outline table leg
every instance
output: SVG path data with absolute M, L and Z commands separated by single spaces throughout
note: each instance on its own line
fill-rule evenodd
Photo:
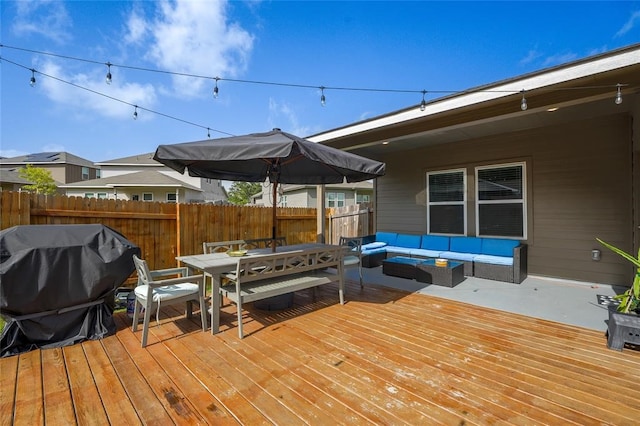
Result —
M 215 273 L 211 275 L 212 279 L 211 311 L 211 333 L 214 334 L 219 333 L 220 303 L 221 305 L 220 294 L 220 274 L 215 274 Z

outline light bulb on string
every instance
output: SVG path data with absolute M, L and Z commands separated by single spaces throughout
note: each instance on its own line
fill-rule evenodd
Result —
M 324 91 L 325 87 L 323 86 L 320 87 L 321 91 L 321 95 L 320 102 L 323 107 L 326 105 L 326 99 L 324 93 Z
M 208 127 L 207 129 L 207 138 L 211 138 L 210 134 L 210 130 Z
M 426 90 L 422 90 L 422 100 L 420 105 L 420 109 L 421 111 L 425 111 L 426 107 L 426 103 L 425 96 L 427 92 Z
M 105 79 L 107 84 L 111 84 L 112 80 L 112 75 L 110 71 L 111 62 L 107 62 L 106 64 L 108 68 L 107 74 L 106 75 L 106 79 Z
M 218 82 L 219 78 L 217 76 L 215 79 L 215 85 L 213 90 L 213 94 L 214 98 L 218 98 L 219 90 L 218 86 Z
M 36 85 L 35 70 L 36 69 L 31 69 L 32 75 L 30 79 L 30 86 L 33 87 Z
M 137 120 L 138 116 L 137 109 L 138 108 L 136 104 L 134 107 L 135 107 L 133 115 L 133 119 L 136 120 Z
M 615 100 L 615 104 L 619 105 L 621 104 L 623 100 L 622 99 L 621 88 L 621 84 L 617 84 L 617 92 Z
M 526 111 L 528 107 L 526 99 L 524 94 L 525 92 L 524 88 L 521 92 L 522 93 L 521 108 L 522 111 Z

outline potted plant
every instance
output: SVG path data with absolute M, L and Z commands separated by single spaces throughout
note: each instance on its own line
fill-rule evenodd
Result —
M 607 336 L 607 345 L 609 348 L 621 351 L 626 343 L 640 345 L 640 249 L 639 249 L 637 258 L 599 239 L 596 240 L 604 246 L 633 263 L 637 267 L 632 286 L 623 293 L 614 297 L 621 302 L 617 307 L 609 306 L 609 316 Z
M 599 239 L 596 240 L 609 249 L 633 263 L 637 268 L 637 269 L 632 286 L 622 294 L 615 296 L 615 299 L 621 301 L 617 308 L 617 311 L 623 313 L 633 313 L 640 314 L 640 248 L 636 259 L 631 255 Z

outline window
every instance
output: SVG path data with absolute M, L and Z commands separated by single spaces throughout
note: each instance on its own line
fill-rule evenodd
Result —
M 329 207 L 341 207 L 345 206 L 345 194 L 343 193 L 328 192 L 326 198 L 326 206 Z
M 357 194 L 356 197 L 356 203 L 366 203 L 370 202 L 370 195 L 368 194 Z
M 97 193 L 97 198 L 100 199 L 107 199 L 107 193 Z
M 89 178 L 89 168 L 84 166 L 82 168 L 82 175 L 81 179 L 84 180 L 88 180 Z
M 427 226 L 429 234 L 443 234 L 466 235 L 466 174 L 464 169 L 442 171 L 427 173 L 427 189 L 428 197 Z
M 283 207 L 287 207 L 287 195 L 281 195 L 280 198 L 280 206 Z
M 88 192 L 84 194 L 84 197 L 87 198 L 94 198 L 95 196 L 95 194 L 91 192 Z
M 477 184 L 476 227 L 478 236 L 494 236 L 503 237 L 526 238 L 525 190 L 526 186 L 525 175 L 525 163 L 476 167 L 476 180 Z
M 138 194 L 133 194 L 131 198 L 132 201 L 139 201 L 139 199 L 140 199 Z
M 167 193 L 166 196 L 166 201 L 170 203 L 176 203 L 177 201 L 177 197 L 176 193 Z
M 95 171 L 96 175 L 96 179 L 100 179 L 101 177 L 101 171 L 100 169 L 96 169 Z
M 142 196 L 143 201 L 153 201 L 153 194 L 151 193 L 143 193 Z

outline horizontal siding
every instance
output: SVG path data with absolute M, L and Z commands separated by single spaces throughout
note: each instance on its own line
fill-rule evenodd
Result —
M 628 251 L 632 249 L 633 221 L 632 197 L 631 120 L 627 115 L 613 115 L 604 117 L 540 129 L 534 129 L 486 138 L 468 140 L 390 155 L 386 159 L 386 175 L 378 181 L 378 230 L 414 233 L 426 233 L 426 171 L 467 167 L 469 190 L 473 191 L 474 167 L 480 165 L 524 161 L 527 166 L 529 273 L 584 281 L 627 285 L 631 283 L 632 272 L 627 261 L 610 253 L 594 239 L 598 237 Z M 474 235 L 474 202 L 470 199 L 468 203 L 468 233 Z M 597 262 L 591 260 L 592 249 L 602 249 L 603 259 Z

